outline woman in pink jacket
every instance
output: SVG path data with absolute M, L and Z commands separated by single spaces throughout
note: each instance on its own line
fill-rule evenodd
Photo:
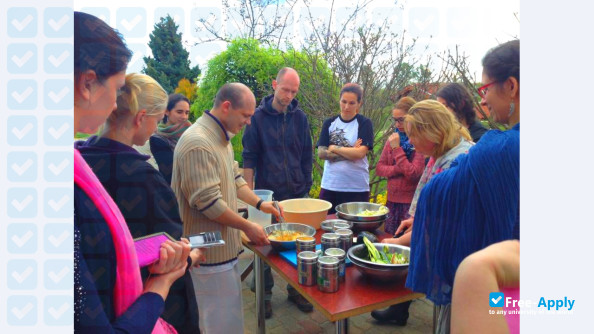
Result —
M 382 154 L 376 168 L 376 175 L 388 178 L 387 193 L 387 201 L 386 205 L 390 211 L 390 217 L 385 223 L 384 228 L 385 232 L 393 235 L 398 228 L 401 221 L 409 217 L 408 213 L 414 193 L 420 178 L 423 172 L 425 157 L 415 151 L 413 146 L 409 141 L 404 129 L 404 117 L 408 111 L 417 101 L 409 97 L 404 97 L 398 101 L 392 112 L 393 120 L 395 129 L 388 139 L 383 149 Z

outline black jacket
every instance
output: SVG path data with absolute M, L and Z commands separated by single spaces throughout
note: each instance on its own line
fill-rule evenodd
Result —
M 272 108 L 273 94 L 264 98 L 252 117 L 251 124 L 246 127 L 243 137 L 243 167 L 255 169 L 255 189 L 266 189 L 274 191 L 274 199 L 279 200 L 302 197 L 309 192 L 312 184 L 313 151 L 309 125 L 306 115 L 299 107 L 296 98 L 292 101 L 285 113 L 280 113 Z
M 182 236 L 183 228 L 176 197 L 172 190 L 159 171 L 148 163 L 149 156 L 141 154 L 130 146 L 105 138 L 94 136 L 83 142 L 76 142 L 75 146 L 80 152 L 106 190 L 117 205 L 125 219 L 133 238 L 160 232 L 166 232 L 177 240 Z M 187 333 L 198 332 L 198 314 L 194 291 L 189 271 L 174 283 L 165 302 L 165 310 L 162 317 L 171 324 L 181 333 Z M 142 269 L 143 282 L 148 277 L 148 270 Z
M 169 185 L 171 184 L 173 165 L 173 156 L 175 147 L 175 143 L 157 134 L 155 134 L 150 137 L 149 141 L 150 149 L 161 173 Z

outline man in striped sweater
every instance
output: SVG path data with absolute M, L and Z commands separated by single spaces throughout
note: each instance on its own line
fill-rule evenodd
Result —
M 240 276 L 237 257 L 243 250 L 240 238 L 240 230 L 245 232 L 251 241 L 260 245 L 269 243 L 263 228 L 258 224 L 250 222 L 237 214 L 237 197 L 264 212 L 278 216 L 279 212 L 274 208 L 272 202 L 263 202 L 255 195 L 241 175 L 234 157 L 230 139 L 249 123 L 255 109 L 255 97 L 248 87 L 240 83 L 230 83 L 224 85 L 217 93 L 212 110 L 204 113 L 181 137 L 174 151 L 172 186 L 177 198 L 184 227 L 184 236 L 207 231 L 220 231 L 226 245 L 210 248 L 207 254 L 207 261 L 198 268 L 192 268 L 191 273 L 199 309 L 201 332 L 212 333 L 243 333 L 243 321 Z

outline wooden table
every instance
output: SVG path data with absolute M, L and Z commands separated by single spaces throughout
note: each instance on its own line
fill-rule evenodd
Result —
M 263 263 L 267 264 L 300 293 L 320 312 L 331 321 L 335 322 L 336 333 L 348 333 L 348 318 L 377 309 L 423 297 L 424 294 L 412 292 L 404 287 L 405 278 L 387 284 L 372 281 L 363 276 L 353 265 L 346 268 L 346 281 L 341 283 L 338 291 L 334 293 L 326 293 L 319 291 L 316 285 L 309 287 L 298 284 L 297 268 L 285 260 L 270 246 L 255 246 L 244 239 L 244 245 L 255 253 L 256 302 L 258 318 L 258 333 L 265 333 L 264 306 Z M 380 240 L 390 236 L 380 231 L 375 231 Z M 326 231 L 318 230 L 316 234 L 317 243 L 320 243 L 320 236 Z

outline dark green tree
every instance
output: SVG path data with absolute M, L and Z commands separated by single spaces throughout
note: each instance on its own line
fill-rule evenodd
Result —
M 154 25 L 154 29 L 150 36 L 150 40 L 148 44 L 152 51 L 153 57 L 144 57 L 145 66 L 142 72 L 152 77 L 159 82 L 168 93 L 173 93 L 179 81 L 184 78 L 188 79 L 191 83 L 195 83 L 200 73 L 198 66 L 190 67 L 189 52 L 185 50 L 182 44 L 182 33 L 177 33 L 178 26 L 168 14 L 167 17 L 162 17 L 159 22 Z

